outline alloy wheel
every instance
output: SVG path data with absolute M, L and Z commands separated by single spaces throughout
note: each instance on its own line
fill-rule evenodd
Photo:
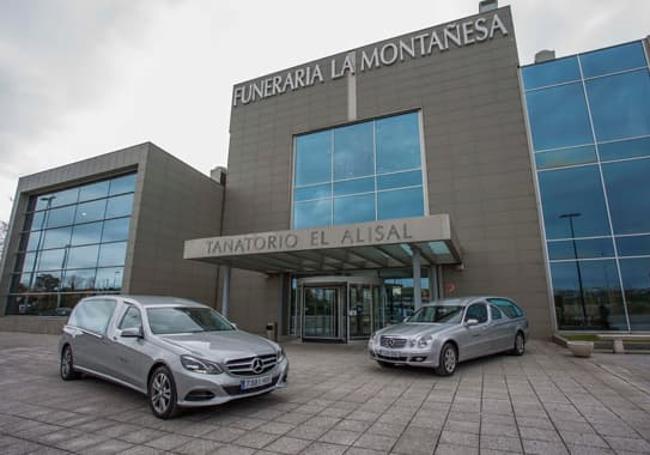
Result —
M 164 414 L 169 408 L 172 396 L 171 383 L 169 378 L 165 372 L 158 372 L 152 380 L 152 384 L 151 403 L 157 413 Z
M 456 364 L 456 353 L 454 349 L 450 346 L 445 350 L 444 355 L 443 361 L 445 370 L 447 373 L 451 373 L 455 370 Z
M 66 378 L 70 376 L 70 372 L 72 371 L 72 353 L 70 348 L 66 348 L 61 358 L 61 373 L 62 377 Z
M 516 334 L 515 343 L 515 352 L 517 355 L 521 355 L 524 353 L 525 347 L 525 341 L 523 336 L 520 332 Z

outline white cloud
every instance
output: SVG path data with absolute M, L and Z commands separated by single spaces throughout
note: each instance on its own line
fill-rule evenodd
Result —
M 283 2 L 244 1 L 68 0 L 53 2 L 29 0 L 4 0 L 0 10 L 0 219 L 8 219 L 17 177 L 149 140 L 203 171 L 226 163 L 231 89 L 234 83 L 351 48 L 475 13 L 478 0 L 414 2 L 330 0 L 326 2 L 287 1 Z M 521 63 L 529 63 L 537 49 L 553 48 L 563 55 L 643 37 L 649 32 L 650 3 L 645 0 L 514 0 L 512 4 Z

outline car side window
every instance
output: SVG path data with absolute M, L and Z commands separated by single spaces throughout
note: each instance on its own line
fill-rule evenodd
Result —
M 476 319 L 479 323 L 483 323 L 487 322 L 488 318 L 488 314 L 487 312 L 486 305 L 482 303 L 477 303 L 471 305 L 467 310 L 465 318 L 465 321 L 468 321 L 470 319 Z
M 490 311 L 492 320 L 497 320 L 502 319 L 502 314 L 500 310 L 495 306 L 494 305 L 490 305 Z
M 117 304 L 115 300 L 111 299 L 92 299 L 83 301 L 76 306 L 70 318 L 68 324 L 83 329 L 100 334 L 105 334 Z
M 521 317 L 523 316 L 523 311 L 515 304 L 509 300 L 496 298 L 488 300 L 493 304 L 496 305 L 503 313 L 511 319 Z
M 120 330 L 132 328 L 141 328 L 142 325 L 141 316 L 139 309 L 132 305 L 128 305 L 128 307 L 122 318 L 118 327 Z

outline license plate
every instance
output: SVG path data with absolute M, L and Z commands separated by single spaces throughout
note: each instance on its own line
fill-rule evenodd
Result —
M 253 388 L 259 387 L 270 384 L 272 381 L 272 377 L 269 375 L 265 376 L 252 378 L 243 379 L 240 384 L 241 390 L 245 390 Z
M 397 358 L 402 357 L 401 353 L 402 352 L 383 349 L 382 349 L 378 352 L 383 356 L 389 358 Z

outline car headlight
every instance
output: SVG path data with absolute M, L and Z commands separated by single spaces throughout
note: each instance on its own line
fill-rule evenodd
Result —
M 213 362 L 203 359 L 188 355 L 181 355 L 181 362 L 184 368 L 190 371 L 198 373 L 207 374 L 219 374 L 223 372 L 222 368 L 217 364 Z
M 418 348 L 425 348 L 429 346 L 432 342 L 434 338 L 430 335 L 426 335 L 418 339 L 417 344 Z
M 280 347 L 280 349 L 277 353 L 277 361 L 278 363 L 282 361 L 286 358 L 286 354 L 284 349 L 281 345 Z
M 377 332 L 373 332 L 370 336 L 370 342 L 375 343 L 376 343 L 377 339 Z

